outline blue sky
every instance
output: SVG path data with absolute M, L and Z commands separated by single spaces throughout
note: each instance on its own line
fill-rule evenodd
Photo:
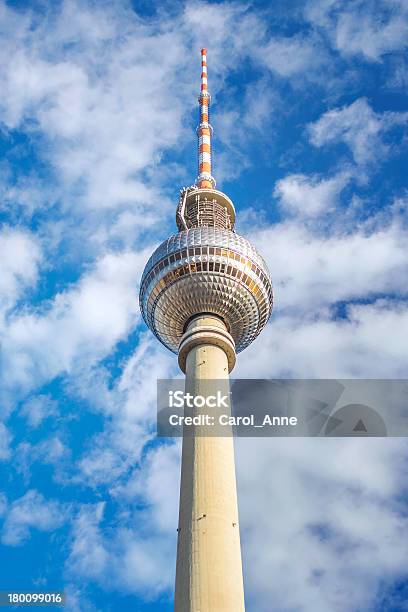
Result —
M 178 375 L 176 358 L 160 346 L 143 324 L 138 307 L 138 284 L 145 262 L 157 244 L 175 231 L 174 213 L 180 188 L 196 178 L 196 130 L 201 46 L 207 47 L 214 131 L 214 173 L 219 185 L 234 201 L 238 215 L 237 230 L 251 238 L 268 261 L 275 287 L 276 308 L 262 336 L 238 358 L 236 377 L 407 377 L 407 238 L 408 8 L 404 0 L 353 1 L 313 0 L 286 2 L 92 2 L 68 0 L 61 2 L 0 2 L 0 352 L 0 537 L 1 589 L 66 589 L 69 611 L 122 610 L 170 611 L 174 577 L 180 450 L 178 442 L 159 443 L 154 439 L 156 378 Z M 258 612 L 315 612 L 407 610 L 407 448 L 404 440 L 241 440 L 236 443 L 236 454 L 247 607 Z

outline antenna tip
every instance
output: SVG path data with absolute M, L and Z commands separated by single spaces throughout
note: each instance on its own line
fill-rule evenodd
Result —
M 201 51 L 201 55 L 206 55 L 207 51 L 207 50 L 206 48 L 202 48 Z

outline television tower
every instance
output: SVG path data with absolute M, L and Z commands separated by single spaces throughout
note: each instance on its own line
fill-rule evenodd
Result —
M 199 97 L 200 119 L 198 127 L 199 174 L 194 185 L 181 190 L 176 213 L 177 233 L 171 236 L 158 247 L 147 262 L 140 285 L 140 307 L 146 324 L 161 342 L 178 356 L 179 366 L 186 376 L 185 382 L 186 390 L 194 395 L 208 392 L 208 381 L 223 381 L 227 384 L 238 353 L 248 346 L 259 334 L 267 322 L 272 310 L 272 286 L 269 272 L 265 262 L 252 244 L 234 231 L 235 209 L 229 197 L 215 188 L 216 182 L 212 175 L 211 151 L 212 127 L 209 122 L 210 95 L 208 91 L 206 49 L 201 49 L 201 91 Z M 241 612 L 245 610 L 237 503 L 233 437 L 211 437 L 183 435 L 175 597 L 175 612 Z

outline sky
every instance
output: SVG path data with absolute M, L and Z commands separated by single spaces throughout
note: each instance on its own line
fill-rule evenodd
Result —
M 191 185 L 197 174 L 196 133 L 201 47 L 207 47 L 214 136 L 214 173 L 218 186 L 233 199 L 237 212 L 237 231 L 252 240 L 267 260 L 275 286 L 274 312 L 263 334 L 239 356 L 234 377 L 406 378 L 408 359 L 408 211 L 407 166 L 408 6 L 405 0 L 315 0 L 224 2 L 40 0 L 0 2 L 0 590 L 66 590 L 68 611 L 115 611 L 168 612 L 172 610 L 181 443 L 155 438 L 156 379 L 179 376 L 176 357 L 161 346 L 145 326 L 138 307 L 138 287 L 143 268 L 152 250 L 176 230 L 174 217 L 180 187 Z M 408 447 L 405 439 L 247 439 L 236 440 L 237 478 L 247 609 L 263 612 L 355 612 L 408 610 Z

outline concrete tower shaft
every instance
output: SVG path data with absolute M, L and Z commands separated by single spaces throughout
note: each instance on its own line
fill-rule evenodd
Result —
M 245 608 L 240 541 L 233 442 L 232 431 L 228 437 L 206 437 L 189 433 L 183 440 L 176 578 L 175 612 L 243 612 Z M 218 317 L 203 315 L 192 320 L 187 329 L 179 357 L 185 362 L 186 381 L 184 390 L 196 396 L 211 393 L 211 386 L 218 380 L 225 381 L 224 392 L 228 386 L 228 373 L 235 362 L 235 353 L 232 339 L 229 335 L 224 324 Z

